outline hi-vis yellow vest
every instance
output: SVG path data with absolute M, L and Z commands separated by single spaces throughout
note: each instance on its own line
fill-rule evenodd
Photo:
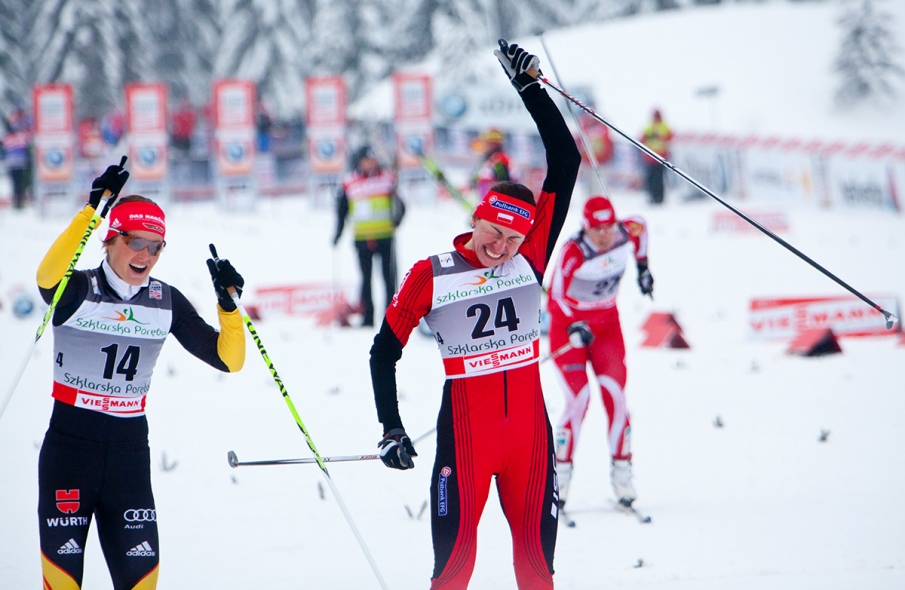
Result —
M 662 157 L 666 157 L 668 150 L 668 143 L 672 136 L 671 130 L 662 121 L 658 123 L 653 123 L 646 128 L 644 134 L 643 143 L 650 149 Z
M 377 174 L 370 176 L 355 174 L 344 184 L 344 189 L 349 202 L 349 211 L 352 219 L 356 241 L 387 238 L 393 236 L 395 229 L 393 221 L 393 195 L 395 188 L 395 175 L 388 171 L 382 171 Z

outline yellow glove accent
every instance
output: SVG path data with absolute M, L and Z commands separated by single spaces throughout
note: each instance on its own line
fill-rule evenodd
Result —
M 217 346 L 219 356 L 231 373 L 238 372 L 244 365 L 246 348 L 244 323 L 238 309 L 228 312 L 224 311 L 218 304 L 217 308 L 220 330 Z
M 65 275 L 73 256 L 79 245 L 95 212 L 93 207 L 86 205 L 75 217 L 69 225 L 53 244 L 38 267 L 36 277 L 38 286 L 44 289 L 51 289 L 57 285 Z

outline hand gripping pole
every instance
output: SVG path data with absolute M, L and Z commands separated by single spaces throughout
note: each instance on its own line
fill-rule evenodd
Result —
M 29 347 L 17 371 L 0 407 L 0 418 L 1 418 L 36 348 L 38 341 L 42 336 L 68 283 L 78 261 L 91 235 L 101 221 L 106 218 L 110 207 L 109 198 L 113 195 L 108 188 L 103 193 L 99 206 L 91 220 L 77 248 L 63 277 L 57 286 L 51 303 L 44 315 L 41 325 L 37 329 L 34 340 Z M 119 167 L 124 167 L 128 157 L 123 155 Z

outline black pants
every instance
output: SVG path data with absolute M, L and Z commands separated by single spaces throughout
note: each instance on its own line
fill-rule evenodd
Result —
M 150 456 L 147 440 L 117 443 L 103 443 L 74 438 L 48 429 L 39 456 L 39 498 L 40 540 L 44 578 L 59 579 L 67 574 L 81 587 L 84 565 L 84 550 L 92 517 L 96 518 L 100 543 L 116 590 L 133 589 L 143 578 L 155 579 L 159 560 L 158 531 L 150 478 Z
M 650 198 L 650 202 L 654 204 L 662 204 L 664 199 L 664 167 L 658 163 L 652 164 L 646 164 L 646 185 Z
M 24 168 L 12 168 L 8 170 L 13 187 L 13 196 L 14 200 L 13 205 L 16 209 L 21 209 L 25 203 L 29 183 L 28 176 L 28 170 Z
M 381 259 L 381 265 L 386 294 L 385 307 L 389 307 L 396 290 L 396 271 L 394 249 L 394 239 L 390 237 L 381 239 L 356 241 L 355 246 L 358 254 L 362 277 L 360 302 L 361 302 L 364 326 L 374 326 L 374 307 L 372 293 L 372 281 L 373 255 L 378 254 Z

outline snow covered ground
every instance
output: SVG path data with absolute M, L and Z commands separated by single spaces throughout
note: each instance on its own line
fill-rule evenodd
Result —
M 720 206 L 710 201 L 648 209 L 639 195 L 620 195 L 619 212 L 644 214 L 651 224 L 651 268 L 656 279 L 656 301 L 642 299 L 628 275 L 619 298 L 627 342 L 638 507 L 654 517 L 647 526 L 611 509 L 602 408 L 595 396 L 579 448 L 570 504 L 578 527 L 560 530 L 555 566 L 557 587 L 580 589 L 623 586 L 658 588 L 901 588 L 905 583 L 901 491 L 905 485 L 904 348 L 891 337 L 842 341 L 844 354 L 815 359 L 786 356 L 784 343 L 755 343 L 746 339 L 747 302 L 751 296 L 837 294 L 842 290 L 766 238 L 710 233 L 709 217 Z M 359 588 L 378 587 L 318 469 L 310 466 L 229 468 L 227 450 L 246 460 L 309 456 L 305 443 L 251 342 L 245 370 L 223 377 L 170 341 L 163 349 L 148 405 L 155 486 L 161 533 L 161 587 L 284 588 Z M 212 204 L 170 205 L 168 247 L 155 274 L 181 288 L 211 322 L 215 300 L 204 265 L 210 241 L 246 275 L 250 287 L 318 280 L 356 282 L 352 247 L 344 241 L 330 262 L 331 213 L 291 200 L 265 202 L 248 218 L 216 212 Z M 260 335 L 321 453 L 328 455 L 372 453 L 379 435 L 366 368 L 372 331 L 315 328 L 312 319 L 258 321 Z M 34 588 L 40 576 L 36 516 L 36 462 L 50 410 L 51 336 L 43 338 L 0 424 L 0 512 L 0 588 Z M 390 587 L 426 588 L 432 565 L 428 517 L 410 518 L 428 498 L 434 439 L 426 439 L 415 470 L 395 473 L 376 462 L 335 464 L 329 469 Z M 792 210 L 789 240 L 863 291 L 905 293 L 905 219 L 888 214 Z M 399 366 L 402 416 L 414 437 L 434 426 L 443 374 L 434 342 L 415 334 Z M 30 285 L 38 260 L 64 223 L 8 212 L 1 217 L 3 294 L 16 284 Z M 443 251 L 465 223 L 456 204 L 412 207 L 398 237 L 401 267 L 429 252 Z M 496 500 L 490 499 L 480 530 L 475 588 L 514 587 L 507 530 Z M 692 347 L 689 351 L 640 348 L 640 323 L 654 310 L 675 312 Z M 0 373 L 10 379 L 40 319 L 14 319 L 5 300 L 1 318 Z M 93 533 L 87 551 L 86 589 L 110 587 L 101 553 Z M 550 365 L 541 370 L 552 420 L 561 412 L 562 398 Z M 81 266 L 97 264 L 101 247 L 92 240 Z M 822 429 L 831 431 L 826 443 L 817 442 Z M 569 232 L 579 223 L 573 214 L 567 224 Z M 719 415 L 725 427 L 712 426 Z
M 661 209 L 650 209 L 639 194 L 614 194 L 617 213 L 645 215 L 650 225 L 655 301 L 640 298 L 631 271 L 624 282 L 619 304 L 628 348 L 628 404 L 632 415 L 638 507 L 654 519 L 645 526 L 611 508 L 603 409 L 595 395 L 580 442 L 569 504 L 578 526 L 560 530 L 555 563 L 557 588 L 780 589 L 905 588 L 905 436 L 905 347 L 894 337 L 842 340 L 843 354 L 814 359 L 786 356 L 786 342 L 753 342 L 746 337 L 747 306 L 753 296 L 844 295 L 842 289 L 764 236 L 712 233 L 711 216 L 722 207 L 710 200 L 681 203 L 677 189 Z M 148 404 L 155 494 L 161 534 L 161 588 L 378 588 L 377 584 L 319 470 L 311 466 L 229 468 L 225 453 L 234 449 L 241 460 L 306 457 L 310 452 L 251 341 L 244 371 L 227 377 L 192 358 L 172 338 L 161 354 Z M 219 212 L 211 202 L 168 206 L 168 245 L 154 275 L 179 287 L 212 323 L 215 300 L 204 263 L 210 241 L 245 275 L 249 287 L 338 280 L 353 287 L 358 279 L 353 249 L 347 240 L 331 253 L 333 215 L 300 199 L 263 200 L 255 213 L 245 216 Z M 367 361 L 373 331 L 316 327 L 310 318 L 256 321 L 260 336 L 322 455 L 371 454 L 381 433 L 373 405 Z M 331 473 L 390 588 L 426 588 L 433 567 L 428 514 L 415 519 L 428 497 L 434 438 L 421 442 L 415 470 L 397 473 L 376 462 L 332 464 Z M 36 511 L 38 451 L 51 409 L 51 334 L 41 341 L 0 424 L 0 589 L 35 588 L 41 579 Z M 905 294 L 905 217 L 886 212 L 786 208 L 791 228 L 783 237 L 864 293 Z M 41 318 L 15 319 L 8 296 L 19 286 L 34 294 L 34 270 L 65 222 L 7 210 L 0 212 L 0 394 L 4 394 Z M 786 71 L 785 55 L 768 61 L 756 87 L 724 94 L 725 118 L 755 90 L 764 102 L 757 131 L 781 132 L 800 111 L 798 92 L 811 92 L 810 104 L 827 97 L 829 73 Z M 413 437 L 434 427 L 443 374 L 434 342 L 415 334 L 398 366 L 402 416 Z M 753 28 L 763 14 L 801 13 L 795 31 L 816 31 L 834 15 L 829 5 L 790 7 L 783 4 L 698 10 L 624 23 L 636 41 L 599 53 L 655 51 L 641 23 L 689 32 L 679 46 L 709 43 L 718 28 L 714 23 L 694 34 L 691 14 L 743 14 Z M 397 238 L 400 269 L 425 255 L 447 250 L 452 237 L 467 227 L 457 204 L 412 205 Z M 473 588 L 514 588 L 508 529 L 492 493 L 481 526 Z M 894 138 L 888 119 L 867 115 L 859 126 L 825 108 L 817 120 L 803 119 L 796 132 L 848 140 Z M 676 313 L 691 350 L 642 349 L 640 326 L 652 310 Z M 679 104 L 693 88 L 666 81 L 661 91 L 636 95 L 637 117 L 602 94 L 606 112 L 633 130 L 652 103 Z M 86 549 L 85 588 L 102 590 L 112 586 L 94 533 Z M 568 37 L 551 34 L 548 41 L 563 75 L 575 85 L 584 54 L 568 55 Z M 664 63 L 679 47 L 661 47 L 646 59 L 655 76 L 678 75 L 688 63 Z M 551 420 L 557 421 L 564 403 L 551 367 L 541 368 Z M 814 76 L 817 84 L 776 93 L 769 80 Z M 79 266 L 86 269 L 100 261 L 100 244 L 93 238 Z M 710 54 L 732 64 L 732 36 Z M 579 193 L 565 232 L 575 231 L 584 194 Z M 603 82 L 615 90 L 628 90 L 629 83 Z M 593 31 L 578 29 L 574 40 Z

